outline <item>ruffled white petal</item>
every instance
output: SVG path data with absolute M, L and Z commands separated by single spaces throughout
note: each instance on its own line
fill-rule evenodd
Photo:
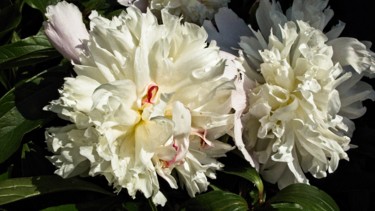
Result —
M 341 107 L 339 113 L 339 115 L 344 117 L 344 121 L 347 126 L 348 124 L 348 130 L 345 134 L 350 137 L 351 137 L 353 133 L 355 128 L 354 124 L 350 119 L 355 119 L 360 117 L 364 115 L 367 109 L 364 107 L 362 102 L 369 99 L 373 101 L 375 100 L 375 92 L 371 85 L 361 80 L 364 74 L 359 74 L 355 71 L 349 66 L 345 67 L 345 68 L 348 73 L 350 73 L 348 79 L 346 80 L 337 87 L 337 89 L 340 94 Z
M 333 61 L 338 62 L 343 66 L 349 65 L 353 67 L 356 72 L 360 74 L 363 73 L 368 76 L 373 77 L 375 76 L 375 53 L 370 50 L 368 46 L 354 38 L 341 37 L 333 40 L 330 40 L 327 44 L 333 47 L 334 53 L 333 57 Z

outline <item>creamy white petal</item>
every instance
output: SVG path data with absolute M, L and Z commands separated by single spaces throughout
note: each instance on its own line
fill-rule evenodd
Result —
M 46 132 L 46 139 L 47 145 L 50 151 L 51 151 L 57 154 L 48 158 L 58 168 L 55 173 L 65 178 L 66 178 L 78 175 L 83 175 L 87 173 L 90 167 L 88 161 L 85 157 L 80 154 L 80 149 L 88 143 L 95 140 L 97 135 L 94 130 L 88 129 L 84 130 L 78 129 L 73 125 L 69 125 L 61 128 L 48 128 Z

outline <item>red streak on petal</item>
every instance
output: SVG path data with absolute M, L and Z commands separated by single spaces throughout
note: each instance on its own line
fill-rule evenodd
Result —
M 146 96 L 144 97 L 142 101 L 142 105 L 147 104 L 145 103 L 150 104 L 156 103 L 154 101 L 154 99 L 157 93 L 159 88 L 157 87 L 159 86 L 152 84 L 154 85 L 150 85 L 148 88 Z
M 175 150 L 178 151 L 179 149 L 178 145 L 174 142 L 173 145 L 172 145 Z

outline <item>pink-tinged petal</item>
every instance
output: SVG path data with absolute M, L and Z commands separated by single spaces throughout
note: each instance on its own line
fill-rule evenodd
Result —
M 78 8 L 73 4 L 62 1 L 55 5 L 51 5 L 47 7 L 46 18 L 47 16 L 47 21 L 44 22 L 45 33 L 52 44 L 64 57 L 75 62 L 75 63 L 79 63 L 79 56 L 84 48 L 83 40 L 88 40 L 89 36 L 88 32 L 82 20 L 82 15 Z
M 185 158 L 188 151 L 189 145 L 189 138 L 191 130 L 191 116 L 190 111 L 186 108 L 185 108 L 183 104 L 179 102 L 175 102 L 173 108 L 173 118 L 172 118 L 175 125 L 174 128 L 174 141 L 173 147 L 176 149 L 177 153 L 176 157 L 174 158 L 174 162 L 179 162 L 181 161 Z
M 245 115 L 248 103 L 248 98 L 247 100 L 248 92 L 255 86 L 255 82 L 252 81 L 244 74 L 239 73 L 238 78 L 235 82 L 236 90 L 233 91 L 231 97 L 232 107 L 235 111 L 235 116 L 233 132 L 234 142 L 237 147 L 242 153 L 244 157 L 254 168 L 259 169 L 259 164 L 254 157 L 249 151 L 246 146 L 243 139 L 243 130 L 244 126 L 242 120 Z
M 208 34 L 208 41 L 215 40 L 220 48 L 224 51 L 229 52 L 227 53 L 237 54 L 237 49 L 239 49 L 240 36 L 251 36 L 253 35 L 250 29 L 244 21 L 240 18 L 231 10 L 227 8 L 223 7 L 218 12 L 215 16 L 215 21 L 217 28 L 213 25 L 211 21 L 204 21 L 203 26 Z
M 147 8 L 149 4 L 148 0 L 118 0 L 117 2 L 122 5 L 127 6 L 127 7 L 133 5 L 140 9 L 141 11 L 145 13 L 147 10 Z

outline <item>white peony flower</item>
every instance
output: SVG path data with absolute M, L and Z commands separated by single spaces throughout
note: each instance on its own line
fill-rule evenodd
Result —
M 343 75 L 343 70 L 339 64 L 335 64 L 332 60 L 333 52 L 331 47 L 325 44 L 327 38 L 321 31 L 314 28 L 302 21 L 297 21 L 297 25 L 293 22 L 287 22 L 281 29 L 282 38 L 280 39 L 271 33 L 269 40 L 268 48 L 259 52 L 263 61 L 260 65 L 260 72 L 264 78 L 264 82 L 251 89 L 248 96 L 249 102 L 245 120 L 243 134 L 247 147 L 261 165 L 260 171 L 266 181 L 277 183 L 282 188 L 292 183 L 308 183 L 303 172 L 310 172 L 314 177 L 319 178 L 325 177 L 327 171 L 331 173 L 336 170 L 340 159 L 348 159 L 346 152 L 349 148 L 350 138 L 344 134 L 349 128 L 343 121 L 343 117 L 337 114 L 341 107 L 341 103 L 337 87 L 350 77 L 349 73 Z
M 185 21 L 200 24 L 202 24 L 205 19 L 212 19 L 215 13 L 222 7 L 226 7 L 230 0 L 137 0 L 133 1 L 125 0 L 118 0 L 119 3 L 125 6 L 129 6 L 129 5 L 133 4 L 143 10 L 146 8 L 145 6 L 147 3 L 151 10 L 161 10 L 165 8 L 168 12 L 174 15 L 182 16 Z
M 351 136 L 354 129 L 354 124 L 350 119 L 359 118 L 365 113 L 366 109 L 361 103 L 367 99 L 375 100 L 375 93 L 371 86 L 364 82 L 360 81 L 363 76 L 374 77 L 375 73 L 375 54 L 370 49 L 371 44 L 367 42 L 361 42 L 354 38 L 338 37 L 346 25 L 340 21 L 339 24 L 333 27 L 330 31 L 326 33 L 327 39 L 326 44 L 332 47 L 333 54 L 332 59 L 333 63 L 338 63 L 343 67 L 344 72 L 353 75 L 336 88 L 340 94 L 340 101 L 342 102 L 339 113 L 343 118 L 347 125 L 351 125 L 345 135 Z M 333 11 L 327 7 L 328 0 L 306 0 L 308 1 L 295 0 L 291 8 L 287 9 L 285 16 L 282 12 L 281 7 L 276 1 L 261 0 L 256 14 L 258 23 L 260 30 L 252 37 L 242 37 L 240 45 L 244 51 L 248 61 L 254 75 L 262 60 L 258 51 L 266 48 L 267 44 L 267 37 L 272 30 L 279 39 L 281 36 L 281 29 L 278 25 L 283 25 L 288 21 L 302 20 L 309 23 L 313 27 L 322 31 L 333 16 Z M 258 80 L 258 78 L 253 79 Z
M 233 135 L 236 144 L 249 162 L 262 173 L 265 179 L 282 187 L 295 182 L 308 182 L 304 175 L 306 171 L 318 178 L 326 176 L 326 171 L 333 172 L 337 167 L 339 159 L 348 159 L 345 152 L 349 147 L 350 138 L 354 129 L 354 123 L 350 120 L 362 116 L 366 111 L 361 102 L 367 99 L 375 100 L 375 92 L 369 84 L 360 81 L 363 76 L 373 77 L 375 64 L 374 53 L 369 50 L 370 44 L 366 42 L 361 42 L 353 38 L 338 38 L 345 25 L 341 22 L 325 34 L 321 33 L 333 15 L 333 11 L 327 7 L 328 0 L 295 0 L 284 16 L 280 5 L 276 1 L 260 0 L 256 14 L 259 32 L 250 28 L 252 35 L 237 34 L 247 29 L 239 29 L 232 32 L 228 30 L 219 30 L 228 27 L 233 28 L 233 24 L 243 28 L 243 24 L 238 22 L 235 16 L 220 11 L 215 16 L 215 22 L 219 31 L 209 30 L 209 38 L 217 39 L 220 47 L 230 53 L 238 36 L 242 36 L 239 45 L 242 49 L 239 53 L 237 68 L 240 72 L 236 90 L 233 95 L 233 107 L 236 111 Z
M 154 203 L 164 205 L 167 200 L 159 189 L 158 176 L 167 181 L 172 188 L 178 188 L 178 183 L 187 190 L 190 196 L 206 190 L 209 183 L 208 178 L 215 179 L 215 171 L 224 166 L 215 159 L 223 156 L 234 147 L 216 140 L 228 131 L 233 124 L 233 116 L 230 112 L 230 95 L 234 82 L 222 76 L 224 71 L 224 62 L 219 55 L 219 51 L 214 42 L 207 46 L 207 35 L 203 28 L 189 23 L 181 24 L 179 18 L 161 10 L 163 24 L 158 24 L 156 17 L 149 11 L 142 13 L 135 7 L 129 7 L 126 12 L 110 20 L 100 16 L 93 12 L 90 17 L 90 34 L 85 46 L 86 50 L 79 55 L 79 63 L 74 66 L 77 77 L 67 77 L 59 99 L 53 101 L 46 108 L 73 123 L 65 127 L 48 129 L 46 133 L 48 147 L 55 155 L 49 159 L 58 167 L 56 173 L 64 177 L 79 175 L 102 175 L 119 191 L 123 188 L 127 189 L 130 196 L 135 197 L 137 191 L 141 191 L 147 198 L 151 196 Z M 178 178 L 171 172 L 176 170 Z

